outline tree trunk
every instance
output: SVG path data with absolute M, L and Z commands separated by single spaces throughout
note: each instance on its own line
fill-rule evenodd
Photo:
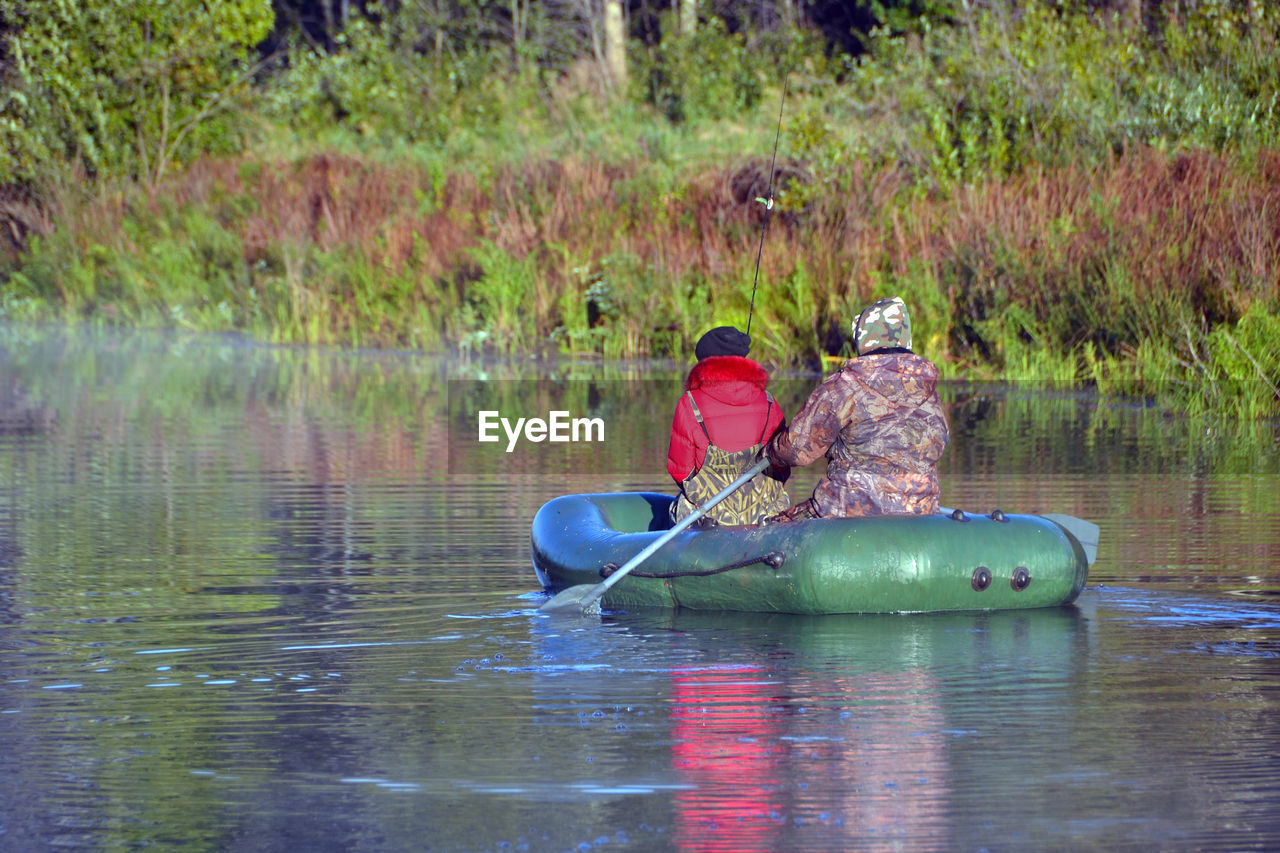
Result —
M 327 0 L 321 3 L 321 8 L 325 41 L 332 45 L 334 37 L 338 34 L 335 24 L 332 4 Z
M 697 24 L 697 0 L 678 0 L 679 6 L 679 30 L 681 35 L 690 36 L 694 34 Z
M 1134 31 L 1138 31 L 1142 29 L 1144 25 L 1143 18 L 1143 5 L 1142 0 L 1124 0 L 1121 6 L 1121 12 L 1124 23 L 1127 28 Z
M 519 74 L 523 69 L 524 63 L 524 54 L 523 45 L 527 23 L 528 5 L 528 0 L 522 4 L 520 0 L 510 0 L 511 24 L 511 53 L 513 66 Z
M 529 13 L 529 0 L 511 0 L 512 33 L 511 35 L 513 43 L 518 49 L 526 39 Z
M 604 28 L 605 32 L 605 57 L 610 83 L 615 92 L 624 92 L 627 84 L 627 65 L 625 49 L 623 13 L 621 0 L 605 0 Z
M 784 29 L 789 29 L 793 27 L 795 22 L 794 9 L 792 0 L 780 0 L 779 4 L 781 11 L 782 22 Z

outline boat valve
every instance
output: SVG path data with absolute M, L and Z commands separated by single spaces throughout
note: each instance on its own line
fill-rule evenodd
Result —
M 1011 587 L 1016 591 L 1021 591 L 1026 589 L 1030 584 L 1032 579 L 1028 569 L 1022 566 L 1020 566 L 1015 569 L 1011 579 Z
M 971 585 L 974 590 L 980 592 L 986 589 L 990 584 L 992 579 L 992 575 L 989 569 L 984 566 L 979 566 L 974 571 L 971 580 Z
M 969 520 L 965 513 L 960 509 L 958 508 L 953 510 L 949 517 L 954 521 L 965 522 Z
M 1007 516 L 998 508 L 992 511 L 989 516 L 993 521 L 1000 522 L 1008 522 Z

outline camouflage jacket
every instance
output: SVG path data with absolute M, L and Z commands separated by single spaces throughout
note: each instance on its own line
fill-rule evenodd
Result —
M 948 425 L 937 394 L 937 368 L 927 359 L 909 352 L 871 353 L 853 359 L 814 390 L 789 426 L 774 434 L 767 451 L 774 461 L 802 467 L 826 454 L 828 469 L 813 493 L 814 510 L 822 517 L 936 512 L 940 491 L 935 467 L 949 440 Z

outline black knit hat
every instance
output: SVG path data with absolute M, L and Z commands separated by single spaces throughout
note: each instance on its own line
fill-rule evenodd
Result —
M 746 356 L 750 348 L 750 337 L 732 326 L 720 326 L 712 329 L 703 335 L 696 344 L 695 351 L 696 358 L 700 361 L 711 356 Z

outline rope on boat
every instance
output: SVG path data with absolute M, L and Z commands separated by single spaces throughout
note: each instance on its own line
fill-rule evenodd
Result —
M 776 569 L 782 566 L 786 558 L 784 553 L 780 551 L 772 551 L 761 555 L 711 569 L 701 570 L 676 571 L 665 573 L 651 573 L 634 570 L 628 573 L 632 576 L 638 577 L 664 579 L 683 577 L 705 577 L 756 564 L 761 563 Z M 619 565 L 615 563 L 607 563 L 601 570 L 601 577 L 606 578 L 619 569 Z

